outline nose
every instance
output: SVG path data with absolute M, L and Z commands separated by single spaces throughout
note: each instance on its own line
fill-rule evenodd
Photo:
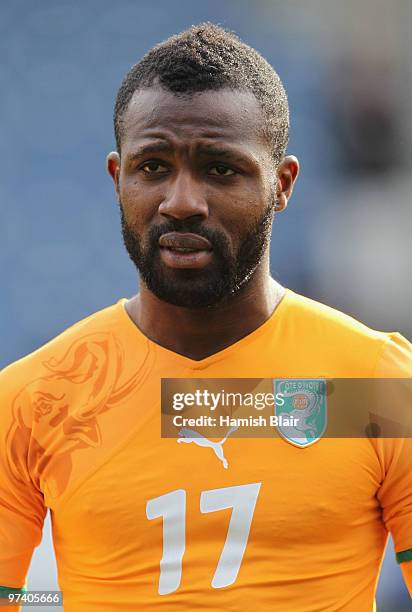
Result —
M 200 216 L 207 219 L 209 213 L 205 195 L 200 184 L 194 178 L 189 172 L 181 172 L 178 173 L 174 180 L 168 183 L 167 190 L 164 198 L 158 209 L 160 214 L 173 217 L 177 219 L 184 219 L 193 216 Z

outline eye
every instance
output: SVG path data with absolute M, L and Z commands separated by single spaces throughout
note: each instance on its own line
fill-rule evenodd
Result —
M 214 176 L 221 176 L 225 177 L 234 175 L 236 173 L 232 169 L 224 165 L 221 164 L 213 166 L 208 173 Z
M 168 172 L 168 168 L 160 163 L 161 162 L 154 161 L 150 161 L 142 165 L 140 169 L 145 173 L 148 174 L 161 174 L 167 172 Z

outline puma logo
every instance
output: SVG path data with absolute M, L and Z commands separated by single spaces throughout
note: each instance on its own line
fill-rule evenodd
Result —
M 214 442 L 206 438 L 196 431 L 185 427 L 181 428 L 178 433 L 179 435 L 177 442 L 194 443 L 201 447 L 208 447 L 212 449 L 217 457 L 222 463 L 224 468 L 228 469 L 228 462 L 224 455 L 223 449 L 223 445 L 231 433 L 238 429 L 238 426 L 233 426 L 228 431 L 223 439 L 219 442 Z

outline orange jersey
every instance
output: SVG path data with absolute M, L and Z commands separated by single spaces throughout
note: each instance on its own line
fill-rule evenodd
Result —
M 396 550 L 406 562 L 412 548 L 412 440 L 322 439 L 302 449 L 280 437 L 260 439 L 228 437 L 224 444 L 224 459 L 210 447 L 160 437 L 160 378 L 268 378 L 412 377 L 412 347 L 400 334 L 378 332 L 333 309 L 287 290 L 283 299 L 269 319 L 249 335 L 203 360 L 195 361 L 151 342 L 132 322 L 125 309 L 126 298 L 86 318 L 28 356 L 3 369 L 0 378 L 0 586 L 23 587 L 34 547 L 39 545 L 46 509 L 50 507 L 58 573 L 65 612 L 239 610 L 311 612 L 373 610 L 377 579 L 389 531 L 393 536 Z

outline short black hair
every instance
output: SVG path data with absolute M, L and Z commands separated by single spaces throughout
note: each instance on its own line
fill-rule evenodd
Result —
M 287 97 L 282 82 L 274 69 L 256 50 L 242 42 L 235 34 L 213 23 L 206 22 L 194 26 L 158 44 L 146 53 L 141 60 L 131 68 L 119 88 L 114 109 L 114 126 L 117 149 L 120 155 L 121 147 L 122 120 L 129 103 L 136 90 L 159 84 L 164 88 L 177 94 L 190 94 L 203 91 L 227 88 L 252 92 L 260 104 L 266 121 L 262 126 L 274 159 L 277 164 L 283 159 L 288 142 L 289 126 L 289 111 Z

